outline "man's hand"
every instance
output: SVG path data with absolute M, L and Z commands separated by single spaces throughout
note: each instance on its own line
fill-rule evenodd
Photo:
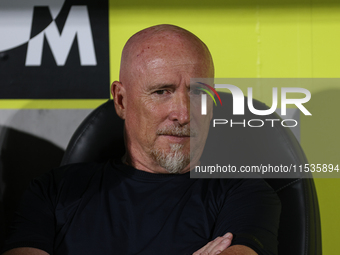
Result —
M 220 237 L 218 237 L 212 241 L 207 244 L 203 247 L 197 251 L 192 254 L 194 255 L 214 255 L 219 254 L 224 250 L 230 246 L 233 236 L 231 233 L 226 233 L 224 236 Z

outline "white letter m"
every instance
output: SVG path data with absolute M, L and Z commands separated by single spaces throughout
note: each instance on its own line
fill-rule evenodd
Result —
M 77 35 L 77 39 L 81 66 L 93 66 L 97 65 L 92 34 L 89 17 L 87 9 L 87 6 L 72 6 L 64 26 L 61 36 L 54 21 L 43 31 L 29 41 L 26 58 L 26 66 L 41 66 L 44 37 L 45 36 L 58 66 L 64 66 L 75 38 Z

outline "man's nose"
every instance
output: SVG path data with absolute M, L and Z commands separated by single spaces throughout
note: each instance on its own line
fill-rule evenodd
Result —
M 172 121 L 176 121 L 177 122 L 181 125 L 185 125 L 189 123 L 190 121 L 190 98 L 188 94 L 186 93 L 178 93 L 178 94 L 174 96 L 171 109 L 170 118 Z

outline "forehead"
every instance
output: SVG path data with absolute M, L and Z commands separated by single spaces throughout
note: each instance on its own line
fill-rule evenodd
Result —
M 207 62 L 201 59 L 188 58 L 178 59 L 174 58 L 168 59 L 161 58 L 157 58 L 149 61 L 145 61 L 143 64 L 143 71 L 150 76 L 154 76 L 155 77 L 160 76 L 165 78 L 169 76 L 171 77 L 180 76 L 184 78 L 197 78 L 201 77 L 202 78 L 209 77 L 209 70 L 208 66 L 209 66 Z
M 134 83 L 136 85 L 141 85 L 135 87 L 147 87 L 157 85 L 178 85 L 183 84 L 190 85 L 190 78 L 209 77 L 210 73 L 207 67 L 208 66 L 204 61 L 197 58 L 185 58 L 181 56 L 180 57 L 174 56 L 176 57 L 168 58 L 161 57 L 157 58 L 144 58 L 140 63 L 135 71 L 136 74 L 132 76 L 137 78 Z
M 142 73 L 146 71 L 160 72 L 181 71 L 179 70 L 190 72 L 201 72 L 210 68 L 210 60 L 202 47 L 198 47 L 195 45 L 191 45 L 188 43 L 184 43 L 175 39 L 176 40 L 160 41 L 149 41 L 141 44 L 131 57 L 132 69 Z

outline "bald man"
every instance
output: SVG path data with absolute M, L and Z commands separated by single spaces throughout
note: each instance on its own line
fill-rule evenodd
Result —
M 189 171 L 193 165 L 198 165 L 208 133 L 209 122 L 212 115 L 211 106 L 207 118 L 203 118 L 200 114 L 190 113 L 190 100 L 194 100 L 197 96 L 190 87 L 190 78 L 214 78 L 214 68 L 212 58 L 206 45 L 194 35 L 186 30 L 172 25 L 158 25 L 141 31 L 130 38 L 123 49 L 119 81 L 113 82 L 111 89 L 117 114 L 125 121 L 125 140 L 127 152 L 122 160 L 116 159 L 102 164 L 94 163 L 70 165 L 53 171 L 33 182 L 29 190 L 25 193 L 22 204 L 16 215 L 11 234 L 5 245 L 6 255 L 31 254 L 43 255 L 50 254 L 143 254 L 147 255 L 160 254 L 219 254 L 223 255 L 242 254 L 276 254 L 278 221 L 280 205 L 275 194 L 262 180 L 190 179 Z M 272 215 L 264 222 L 258 219 L 258 215 Z

